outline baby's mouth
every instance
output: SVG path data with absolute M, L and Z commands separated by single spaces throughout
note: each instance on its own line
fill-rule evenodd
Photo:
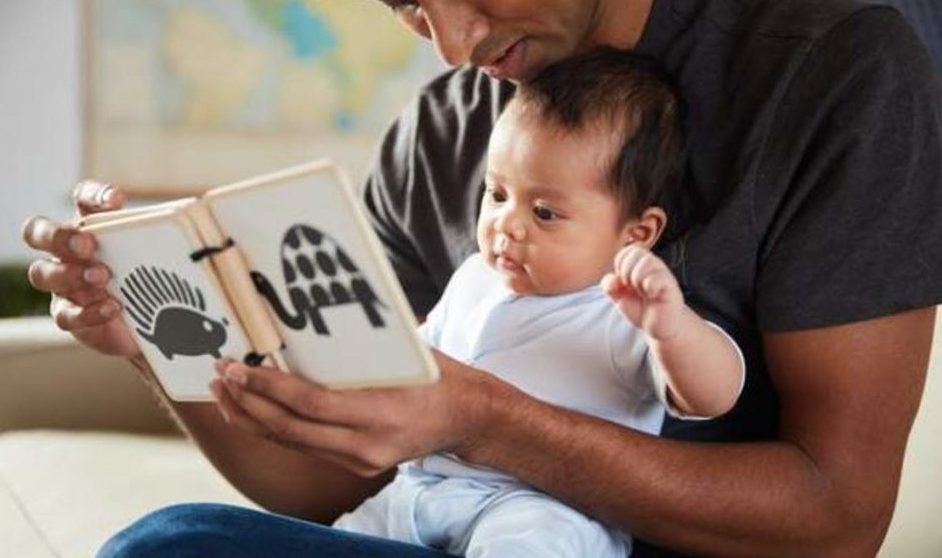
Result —
M 523 267 L 519 261 L 504 252 L 497 252 L 495 255 L 495 266 L 499 269 L 504 271 L 516 273 L 522 271 Z

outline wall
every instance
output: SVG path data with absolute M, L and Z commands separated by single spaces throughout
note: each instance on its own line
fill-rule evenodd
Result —
M 29 259 L 31 253 L 20 240 L 20 227 L 29 214 L 42 213 L 59 218 L 67 217 L 72 212 L 68 196 L 80 172 L 80 137 L 81 125 L 79 69 L 80 51 L 79 18 L 80 2 L 73 0 L 0 0 L 0 190 L 4 195 L 4 202 L 0 203 L 0 261 Z
M 83 6 L 86 0 L 0 0 L 0 191 L 6 194 L 4 202 L 0 204 L 0 262 L 31 259 L 31 253 L 20 240 L 20 228 L 27 217 L 40 212 L 60 220 L 71 216 L 70 193 L 75 182 L 81 177 L 82 105 L 83 86 L 81 82 Z M 355 184 L 361 184 L 374 143 L 370 140 L 359 152 L 346 148 L 342 154 L 327 149 L 323 153 L 344 164 Z M 419 53 L 420 63 L 408 71 L 416 73 L 417 83 L 429 79 L 443 68 L 428 44 Z M 328 137 L 322 140 L 335 149 L 341 143 Z M 377 2 L 362 0 L 376 10 L 384 11 Z M 390 19 L 389 23 L 398 32 L 408 35 Z M 291 157 L 291 163 L 298 162 L 301 158 Z M 398 107 L 391 107 L 390 112 L 398 112 Z

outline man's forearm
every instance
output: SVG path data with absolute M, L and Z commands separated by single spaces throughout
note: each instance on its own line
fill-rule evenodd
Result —
M 908 435 L 918 407 L 925 378 L 935 322 L 934 306 L 858 322 L 807 330 L 763 334 L 763 346 L 769 373 L 779 395 L 780 411 L 779 441 L 730 444 L 681 442 L 640 434 L 614 424 L 541 403 L 504 384 L 495 387 L 487 405 L 492 422 L 483 424 L 481 440 L 458 454 L 468 460 L 502 469 L 613 525 L 619 526 L 645 539 L 690 553 L 729 556 L 874 556 L 891 519 Z
M 268 510 L 323 523 L 330 523 L 340 514 L 354 507 L 365 498 L 379 490 L 389 479 L 388 475 L 369 479 L 359 477 L 335 465 L 252 435 L 227 425 L 213 403 L 182 403 L 172 401 L 163 391 L 144 358 L 131 358 L 132 362 L 182 429 L 193 439 L 213 465 L 234 486 L 247 497 Z
M 690 553 L 729 556 L 783 556 L 836 555 L 834 547 L 852 556 L 861 555 L 844 542 L 830 539 L 834 534 L 846 532 L 844 522 L 854 517 L 842 512 L 813 462 L 796 447 L 786 443 L 711 444 L 680 442 L 638 433 L 609 422 L 545 404 L 518 392 L 507 395 L 495 407 L 494 421 L 483 439 L 462 456 L 467 460 L 504 470 L 595 517 L 647 540 Z M 882 533 L 872 533 L 878 545 Z

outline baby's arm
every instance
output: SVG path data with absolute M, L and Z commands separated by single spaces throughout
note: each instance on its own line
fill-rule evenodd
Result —
M 742 360 L 738 349 L 724 333 L 702 319 L 686 305 L 677 281 L 665 263 L 644 247 L 632 245 L 624 248 L 616 255 L 614 270 L 602 279 L 602 286 L 626 318 L 645 333 L 653 356 L 665 378 L 671 403 L 684 414 L 708 417 L 722 415 L 733 406 L 739 394 L 744 373 Z

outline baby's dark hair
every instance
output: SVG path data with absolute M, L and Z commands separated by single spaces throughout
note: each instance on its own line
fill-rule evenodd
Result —
M 673 80 L 655 59 L 648 56 L 609 47 L 600 47 L 548 66 L 533 80 L 518 87 L 513 102 L 526 111 L 534 110 L 536 115 L 571 131 L 581 131 L 592 125 L 601 130 L 611 129 L 620 140 L 612 159 L 609 184 L 612 192 L 621 205 L 623 219 L 637 216 L 648 206 L 659 205 L 670 214 L 686 165 L 686 144 L 683 120 L 684 107 L 682 98 Z

